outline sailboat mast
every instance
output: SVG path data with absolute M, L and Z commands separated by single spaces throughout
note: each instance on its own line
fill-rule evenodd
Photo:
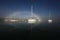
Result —
M 49 13 L 49 20 L 51 15 L 49 11 Z
M 31 18 L 33 15 L 33 6 L 31 4 Z
M 49 19 L 52 19 L 52 16 L 50 12 L 49 13 Z

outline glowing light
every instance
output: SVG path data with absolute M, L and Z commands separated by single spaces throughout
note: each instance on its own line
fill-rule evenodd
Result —
M 52 20 L 48 20 L 49 23 L 52 23 Z
M 11 22 L 17 22 L 19 20 L 10 19 L 12 20 L 8 20 Z
M 41 22 L 40 18 L 37 14 L 33 13 L 33 15 L 29 14 L 32 12 L 27 11 L 29 12 L 24 11 L 26 12 L 14 12 L 10 15 L 9 15 L 6 17 L 4 18 L 8 20 L 5 20 L 5 22 L 10 23 L 37 23 Z M 29 19 L 32 18 L 34 19 Z M 24 15 L 25 14 L 27 15 Z
M 36 19 L 28 19 L 28 23 L 36 23 Z

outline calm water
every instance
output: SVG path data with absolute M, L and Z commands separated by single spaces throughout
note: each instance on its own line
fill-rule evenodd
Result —
M 60 36 L 60 25 L 55 23 L 56 24 L 52 23 L 54 24 L 50 24 L 46 23 L 48 24 L 44 23 L 36 25 L 28 24 L 19 24 L 15 25 L 17 24 L 11 25 L 4 23 L 0 23 L 0 37 L 6 37 L 6 40 L 8 38 L 12 39 L 12 38 L 15 39 L 19 40 L 18 39 L 20 40 L 21 38 L 22 40 L 25 39 L 23 40 L 27 39 L 25 40 L 37 39 L 38 40 L 39 39 L 44 40 L 42 39 L 46 40 L 45 39 L 47 40 L 58 39 L 56 38 Z M 32 31 L 31 29 L 32 26 Z M 13 37 L 14 37 L 15 38 L 13 38 Z

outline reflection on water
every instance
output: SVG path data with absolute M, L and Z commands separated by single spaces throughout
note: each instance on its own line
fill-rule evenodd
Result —
M 23 40 L 24 37 L 24 39 L 29 39 L 34 38 L 32 39 L 37 39 L 38 36 L 38 39 L 43 38 L 49 39 L 48 38 L 48 37 L 52 38 L 57 36 L 57 38 L 60 31 L 59 27 L 60 29 L 59 25 L 60 26 L 59 24 L 47 24 L 49 23 L 45 24 L 47 23 L 44 24 L 44 23 L 36 25 L 30 24 L 15 24 L 13 25 L 12 23 L 12 25 L 4 23 L 0 23 L 0 31 L 1 35 L 5 36 L 3 35 L 7 36 L 11 36 L 15 37 L 13 36 L 18 37 L 20 36 Z M 32 26 L 32 30 L 31 32 L 31 28 Z M 27 38 L 25 38 L 25 37 L 26 37 Z
M 47 30 L 51 28 L 51 30 L 54 31 L 52 29 L 54 29 L 54 30 L 60 27 L 60 25 L 55 23 L 56 24 L 45 24 L 47 23 L 43 24 L 44 23 L 40 24 L 35 25 L 37 24 L 22 24 L 24 23 L 20 24 L 12 24 L 0 23 L 0 28 L 4 29 L 7 28 L 7 29 L 10 28 L 8 29 L 12 28 L 16 28 L 14 29 L 18 28 L 23 30 L 24 29 L 29 29 L 29 31 L 32 26 L 33 29 L 37 29 L 37 28 L 41 30 L 43 30 L 47 29 Z

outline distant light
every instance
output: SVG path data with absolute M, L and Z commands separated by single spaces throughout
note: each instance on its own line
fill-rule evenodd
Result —
M 11 22 L 17 22 L 19 20 L 10 19 L 12 20 L 8 20 Z
M 28 19 L 28 23 L 36 23 L 37 20 L 35 19 Z
M 52 20 L 48 20 L 49 23 L 52 23 Z

